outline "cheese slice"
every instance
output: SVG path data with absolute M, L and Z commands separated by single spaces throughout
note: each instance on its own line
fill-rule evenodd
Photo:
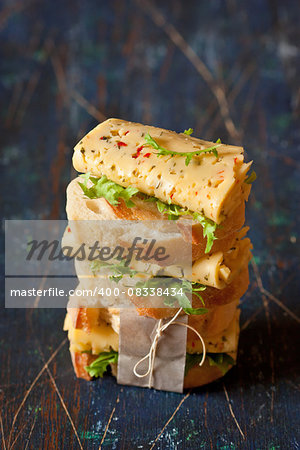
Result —
M 239 332 L 240 331 L 239 322 L 240 310 L 237 309 L 235 315 L 227 329 L 216 335 L 208 337 L 204 337 L 204 340 L 206 348 L 206 352 L 211 353 L 226 353 L 235 352 L 238 346 Z M 202 353 L 203 349 L 201 341 L 197 337 L 197 336 L 192 330 L 188 330 L 187 343 L 187 353 Z
M 98 177 L 105 175 L 111 180 L 125 187 L 132 185 L 144 193 L 157 198 L 164 202 L 171 202 L 195 212 L 202 213 L 208 218 L 219 224 L 249 195 L 250 185 L 243 183 L 251 163 L 245 164 L 242 147 L 221 144 L 217 149 L 219 158 L 210 153 L 204 153 L 192 157 L 187 167 L 185 161 L 185 156 L 157 155 L 158 151 L 146 143 L 145 136 L 148 132 L 161 147 L 171 151 L 189 153 L 212 147 L 214 143 L 159 128 L 133 123 L 118 119 L 108 119 L 93 129 L 75 146 L 73 160 L 74 168 L 80 172 L 89 172 Z
M 70 314 L 67 313 L 63 330 L 68 331 L 68 336 L 70 343 L 70 350 L 76 352 L 90 351 L 95 355 L 105 351 L 113 350 L 118 351 L 119 345 L 119 334 L 109 325 L 103 322 L 91 328 L 90 332 L 80 329 L 76 329 L 73 324 Z M 204 337 L 206 351 L 210 353 L 231 352 L 235 352 L 237 348 L 239 335 L 239 319 L 240 311 L 237 309 L 235 316 L 226 330 L 216 335 L 208 337 Z M 201 342 L 193 331 L 189 329 L 187 341 L 187 353 L 202 353 L 203 349 Z
M 148 264 L 141 261 L 132 260 L 130 266 L 139 272 L 146 273 L 147 277 L 162 276 L 186 279 L 201 284 L 219 289 L 224 289 L 239 274 L 241 269 L 246 265 L 251 258 L 251 251 L 252 245 L 249 238 L 243 238 L 244 234 L 244 229 L 242 229 L 234 244 L 234 248 L 225 252 L 219 251 L 200 258 L 192 264 L 171 265 L 164 267 L 159 266 L 155 264 Z
M 250 239 L 244 237 L 249 227 L 244 227 L 237 236 L 233 248 L 225 252 L 221 251 L 206 255 L 192 263 L 192 261 L 178 265 L 174 264 L 164 267 L 156 264 L 139 261 L 133 258 L 130 264 L 131 268 L 141 273 L 134 278 L 130 278 L 125 275 L 119 284 L 134 287 L 136 281 L 142 281 L 142 279 L 158 276 L 165 277 L 183 278 L 188 280 L 219 289 L 224 289 L 239 274 L 241 267 L 245 266 L 251 258 L 251 251 L 252 245 Z M 98 273 L 93 273 L 91 267 L 91 262 L 87 260 L 75 260 L 75 268 L 77 276 L 87 290 L 94 291 L 97 285 L 105 289 L 109 287 L 113 290 L 115 284 L 108 277 L 113 273 L 108 269 L 99 269 Z M 126 295 L 122 294 L 122 288 L 117 298 L 111 297 L 110 303 L 101 305 L 97 302 L 94 304 L 90 298 L 89 306 L 102 306 L 101 307 L 126 305 Z M 67 229 L 64 235 L 62 243 L 63 247 L 70 245 L 76 251 L 79 246 L 74 238 L 72 231 Z M 74 306 L 88 306 L 82 299 L 79 304 L 74 303 Z M 108 263 L 113 264 L 113 259 Z
M 68 332 L 68 336 L 70 343 L 70 350 L 75 352 L 79 352 L 90 351 L 96 355 L 102 352 L 109 351 L 112 349 L 116 351 L 118 350 L 119 342 L 119 335 L 114 331 L 112 327 L 104 322 L 96 325 L 92 327 L 90 332 L 85 331 L 81 329 L 77 329 L 73 326 L 71 318 L 69 314 L 67 314 L 65 319 L 64 330 Z

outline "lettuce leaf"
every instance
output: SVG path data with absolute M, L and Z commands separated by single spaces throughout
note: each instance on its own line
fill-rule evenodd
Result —
M 207 353 L 206 356 L 209 362 L 209 366 L 216 366 L 219 368 L 223 375 L 229 370 L 229 366 L 236 364 L 235 360 L 229 355 L 225 353 Z M 202 354 L 191 354 L 187 353 L 186 355 L 185 376 L 190 369 L 200 363 L 202 359 Z
M 91 177 L 89 173 L 81 176 L 84 181 L 83 183 L 79 182 L 78 183 L 86 197 L 92 199 L 101 198 L 105 198 L 111 205 L 115 206 L 119 204 L 119 199 L 123 199 L 125 202 L 127 207 L 132 207 L 136 205 L 130 199 L 140 191 L 132 186 L 125 188 L 109 180 L 105 175 L 100 178 Z M 88 180 L 94 184 L 90 187 L 87 187 Z
M 257 176 L 255 171 L 251 171 L 253 172 L 248 176 L 244 182 L 248 184 L 251 184 L 256 180 Z
M 98 355 L 97 359 L 90 364 L 91 365 L 84 367 L 91 377 L 100 377 L 102 378 L 107 369 L 109 365 L 118 362 L 118 352 L 112 350 L 108 352 L 103 352 Z M 235 365 L 236 363 L 234 359 L 229 355 L 225 353 L 208 353 L 207 356 L 210 366 L 216 366 L 219 368 L 223 375 L 229 370 L 229 366 Z M 201 362 L 202 358 L 202 354 L 192 354 L 186 353 L 185 376 L 189 371 L 193 367 Z
M 110 364 L 119 362 L 118 361 L 118 352 L 112 350 L 109 352 L 103 352 L 98 355 L 97 359 L 93 361 L 90 365 L 85 367 L 85 369 L 91 377 L 96 377 L 94 378 L 100 377 L 102 378 L 107 369 Z

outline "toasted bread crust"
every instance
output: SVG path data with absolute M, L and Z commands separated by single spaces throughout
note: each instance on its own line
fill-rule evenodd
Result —
M 233 279 L 232 282 L 223 289 L 218 289 L 211 287 L 207 287 L 201 294 L 206 308 L 210 308 L 214 306 L 219 306 L 227 304 L 233 301 L 233 299 L 238 299 L 242 297 L 246 291 L 248 287 L 249 283 L 249 271 L 247 264 L 240 272 L 238 276 Z M 197 296 L 193 295 L 193 307 L 196 308 L 202 307 L 203 305 L 201 301 Z
M 85 369 L 85 367 L 91 364 L 97 357 L 97 356 L 86 353 L 82 353 L 76 352 L 70 350 L 71 357 L 75 373 L 78 378 L 81 378 L 86 380 L 89 381 L 92 379 L 91 377 Z
M 199 387 L 210 383 L 224 376 L 220 369 L 216 366 L 210 366 L 208 361 L 206 360 L 200 368 L 198 365 L 191 368 L 185 376 L 184 379 L 184 389 L 190 388 Z
M 137 311 L 139 315 L 149 317 L 156 319 L 164 319 L 172 317 L 177 312 L 179 308 L 136 308 Z M 140 298 L 141 297 L 137 297 L 133 296 L 135 297 L 131 297 L 132 302 L 136 304 L 135 302 L 139 302 Z
M 79 329 L 81 329 L 89 333 L 91 330 L 91 325 L 88 314 L 88 308 L 67 308 L 68 314 L 70 315 L 74 328 Z
M 195 295 L 192 296 L 192 303 L 194 308 L 211 308 L 231 303 L 233 300 L 238 299 L 246 292 L 249 284 L 249 274 L 248 265 L 241 270 L 239 275 L 234 278 L 232 282 L 223 289 L 218 289 L 211 287 L 207 287 L 201 294 L 204 302 L 204 306 L 200 299 Z M 129 298 L 137 307 L 137 312 L 141 315 L 154 318 L 155 319 L 160 319 L 172 317 L 178 310 L 174 308 L 149 308 L 143 307 L 142 301 L 145 305 L 149 305 L 151 299 L 148 297 L 139 297 L 133 296 Z

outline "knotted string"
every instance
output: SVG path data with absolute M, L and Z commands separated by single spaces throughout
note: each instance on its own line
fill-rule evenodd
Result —
M 148 353 L 141 359 L 136 363 L 133 369 L 134 374 L 139 378 L 143 378 L 149 375 L 149 380 L 148 387 L 151 388 L 152 386 L 152 382 L 154 366 L 155 359 L 158 342 L 163 332 L 171 325 L 178 325 L 183 326 L 190 329 L 196 333 L 200 340 L 202 344 L 203 350 L 203 354 L 199 366 L 203 365 L 206 355 L 206 349 L 204 341 L 202 337 L 198 331 L 190 325 L 180 322 L 175 321 L 183 309 L 181 307 L 174 316 L 168 322 L 163 325 L 163 319 L 159 319 L 156 329 L 155 335 L 154 337 Z M 138 366 L 148 358 L 148 368 L 146 372 L 142 374 L 137 372 Z

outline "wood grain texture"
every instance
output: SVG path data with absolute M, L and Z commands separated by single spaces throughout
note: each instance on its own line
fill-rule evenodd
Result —
M 72 148 L 78 139 L 105 117 L 119 117 L 181 131 L 193 126 L 196 135 L 205 139 L 221 139 L 226 143 L 243 143 L 258 175 L 248 206 L 247 218 L 254 247 L 255 260 L 251 267 L 251 287 L 242 300 L 241 332 L 238 365 L 219 382 L 181 394 L 118 386 L 111 376 L 89 383 L 74 377 L 63 328 L 63 310 L 4 310 L 4 288 L 1 292 L 0 341 L 0 442 L 3 449 L 150 449 L 299 449 L 299 305 L 299 171 L 300 161 L 299 30 L 300 8 L 296 1 L 238 2 L 234 0 L 202 2 L 196 0 L 164 2 L 145 0 L 98 2 L 63 2 L 58 9 L 56 2 L 29 1 L 23 2 L 2 2 L 0 6 L 1 190 L 1 212 L 3 218 L 65 218 L 65 187 L 74 174 L 71 164 Z M 1 268 L 4 275 L 4 248 L 1 240 Z

